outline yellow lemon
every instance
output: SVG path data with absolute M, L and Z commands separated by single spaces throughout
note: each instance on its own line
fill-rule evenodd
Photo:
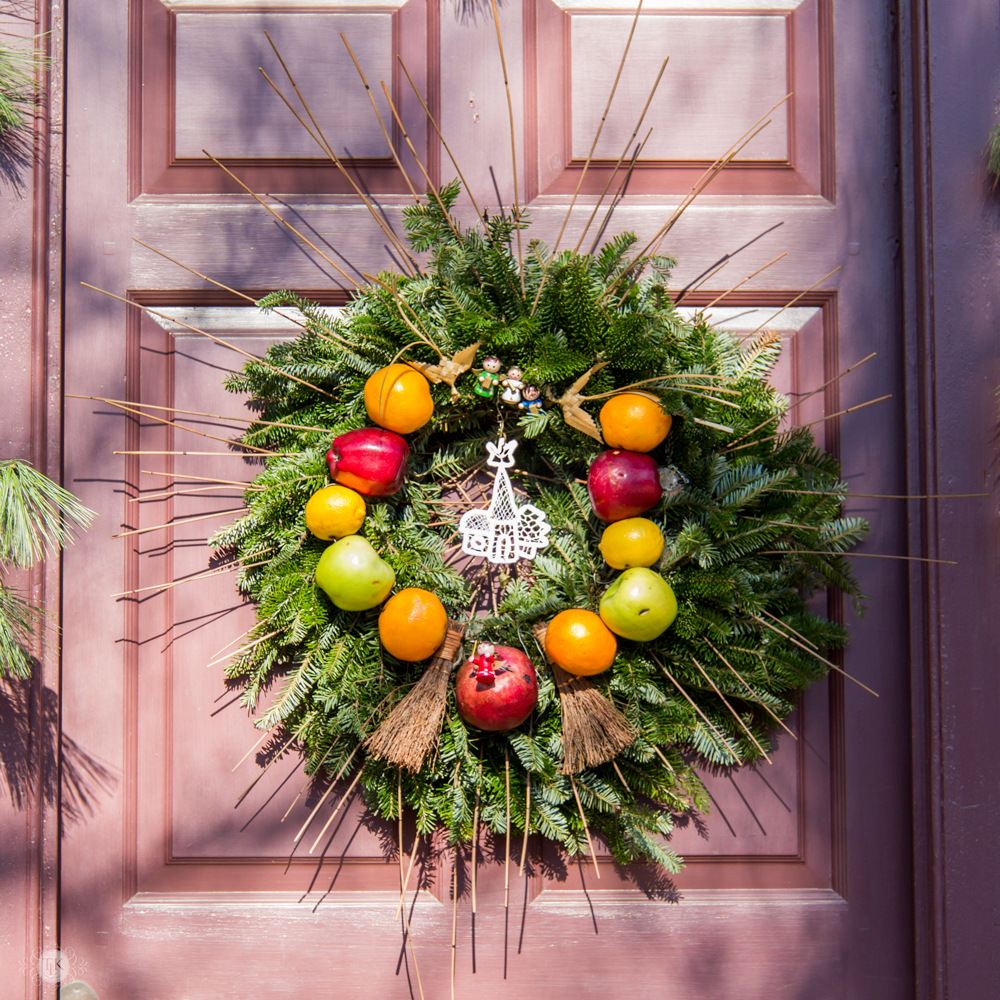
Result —
M 308 530 L 317 537 L 324 540 L 339 539 L 357 532 L 365 518 L 366 508 L 364 499 L 355 491 L 341 485 L 333 484 L 314 493 L 307 502 L 305 509 L 305 519 Z
M 365 405 L 369 416 L 376 424 L 400 434 L 407 434 L 420 428 L 430 420 L 434 409 L 428 381 L 420 372 L 406 364 L 394 364 L 378 370 L 366 381 L 364 392 Z
M 626 569 L 652 566 L 661 557 L 664 547 L 664 539 L 660 528 L 651 520 L 640 517 L 634 517 L 621 520 L 610 524 L 603 533 L 599 546 L 601 552 L 608 564 L 615 569 Z

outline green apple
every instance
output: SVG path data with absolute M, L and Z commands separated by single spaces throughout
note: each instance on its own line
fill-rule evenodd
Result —
M 360 611 L 375 607 L 387 597 L 395 582 L 395 572 L 378 554 L 366 539 L 358 535 L 349 535 L 328 546 L 320 558 L 315 575 L 317 583 L 338 608 L 349 611 Z
M 600 617 L 611 631 L 624 638 L 639 641 L 648 641 L 657 637 L 671 625 L 677 614 L 678 608 L 675 596 L 671 588 L 663 578 L 649 568 L 637 567 L 626 570 L 614 581 L 602 597 L 599 609 Z

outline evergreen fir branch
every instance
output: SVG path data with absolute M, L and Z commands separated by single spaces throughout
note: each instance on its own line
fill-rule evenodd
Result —
M 381 276 L 384 284 L 363 288 L 338 316 L 285 291 L 261 298 L 260 308 L 293 307 L 307 319 L 302 335 L 272 346 L 264 360 L 333 394 L 324 397 L 251 360 L 226 385 L 250 395 L 255 418 L 241 441 L 295 455 L 269 459 L 246 497 L 247 514 L 215 535 L 212 543 L 246 565 L 237 585 L 258 607 L 260 642 L 233 660 L 228 673 L 242 685 L 248 708 L 269 702 L 258 721 L 300 732 L 309 767 L 338 768 L 419 678 L 425 665 L 398 662 L 380 647 L 377 609 L 357 614 L 338 611 L 314 582 L 315 567 L 326 544 L 307 535 L 304 504 L 328 479 L 324 456 L 332 437 L 369 423 L 362 395 L 367 376 L 398 358 L 435 362 L 480 341 L 479 359 L 493 353 L 508 367 L 516 365 L 553 400 L 598 359 L 610 362 L 587 383 L 595 418 L 605 395 L 642 380 L 674 419 L 674 428 L 653 457 L 683 472 L 683 488 L 644 515 L 659 525 L 667 543 L 657 569 L 674 590 L 680 610 L 673 625 L 649 645 L 620 639 L 614 667 L 594 681 L 641 733 L 615 762 L 574 776 L 589 828 L 605 837 L 619 863 L 651 860 L 674 872 L 680 861 L 664 844 L 676 812 L 709 807 L 691 759 L 727 766 L 756 759 L 768 743 L 771 720 L 762 705 L 782 717 L 793 709 L 797 692 L 826 672 L 825 664 L 759 623 L 766 611 L 824 650 L 844 645 L 846 630 L 809 612 L 810 592 L 832 584 L 860 599 L 845 552 L 865 536 L 866 521 L 841 516 L 846 489 L 836 462 L 801 428 L 727 454 L 726 445 L 760 425 L 764 436 L 776 433 L 788 401 L 764 381 L 779 355 L 780 339 L 765 334 L 746 346 L 725 331 L 679 317 L 667 292 L 672 259 L 632 260 L 633 235 L 614 237 L 594 257 L 562 251 L 551 260 L 541 243 L 529 242 L 522 276 L 510 244 L 519 223 L 503 212 L 487 217 L 485 230 L 461 231 L 450 213 L 459 189 L 455 183 L 440 191 L 444 212 L 434 199 L 404 210 L 412 247 L 429 255 L 421 277 Z M 394 497 L 370 498 L 362 533 L 396 572 L 397 587 L 419 586 L 438 594 L 451 615 L 468 618 L 467 645 L 481 638 L 534 651 L 531 628 L 567 608 L 595 609 L 614 576 L 597 547 L 605 526 L 595 518 L 583 480 L 601 445 L 565 424 L 560 409 L 550 402 L 539 416 L 519 413 L 473 393 L 471 375 L 454 386 L 432 385 L 435 410 L 428 424 L 410 436 L 409 480 Z M 587 850 L 584 829 L 563 765 L 561 700 L 542 656 L 531 656 L 538 668 L 539 702 L 529 724 L 507 733 L 479 733 L 460 719 L 452 692 L 435 756 L 402 786 L 422 834 L 446 828 L 452 841 L 469 840 L 477 790 L 481 821 L 499 834 L 507 825 L 504 761 L 511 762 L 511 828 L 523 830 L 525 783 L 533 789 L 530 827 L 574 854 Z M 513 569 L 497 596 L 497 615 L 469 618 L 469 583 L 443 561 L 456 544 L 457 512 L 440 506 L 445 481 L 470 481 L 483 473 L 483 449 L 501 430 L 521 438 L 515 481 L 553 526 L 548 545 L 530 566 Z M 369 758 L 361 778 L 367 806 L 388 819 L 396 816 L 396 770 Z M 648 653 L 666 662 L 698 710 L 662 674 Z M 650 270 L 618 303 L 618 292 L 642 267 Z M 676 375 L 705 392 L 679 388 L 668 376 Z M 696 421 L 733 426 L 732 435 Z

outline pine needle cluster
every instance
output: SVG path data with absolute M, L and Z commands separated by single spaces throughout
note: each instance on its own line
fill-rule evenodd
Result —
M 558 252 L 531 241 L 520 265 L 510 245 L 517 223 L 504 213 L 486 219 L 485 227 L 464 231 L 431 200 L 406 211 L 410 244 L 427 259 L 416 278 L 383 272 L 336 317 L 286 291 L 262 299 L 262 309 L 294 305 L 308 321 L 302 336 L 271 346 L 264 365 L 251 361 L 226 386 L 248 395 L 260 421 L 250 426 L 242 442 L 287 454 L 270 458 L 245 498 L 249 512 L 213 539 L 244 563 L 238 586 L 257 605 L 257 625 L 227 673 L 243 685 L 243 699 L 261 727 L 281 726 L 301 743 L 309 772 L 333 777 L 426 668 L 394 660 L 379 644 L 376 609 L 356 614 L 337 610 L 315 583 L 314 570 L 325 545 L 305 530 L 303 506 L 329 480 L 324 456 L 334 436 L 369 424 L 362 397 L 366 378 L 398 357 L 435 364 L 479 340 L 477 364 L 490 353 L 523 370 L 526 382 L 545 388 L 545 412 L 530 416 L 473 393 L 474 374 L 434 387 L 435 415 L 410 440 L 409 478 L 397 495 L 372 501 L 361 532 L 396 572 L 397 587 L 422 587 L 437 593 L 453 618 L 470 619 L 471 584 L 446 563 L 457 539 L 455 523 L 442 524 L 441 499 L 482 473 L 485 443 L 502 433 L 520 438 L 514 482 L 552 525 L 549 547 L 505 576 L 494 614 L 469 620 L 466 645 L 478 638 L 524 648 L 539 669 L 540 702 L 528 722 L 509 733 L 483 733 L 463 723 L 451 693 L 438 751 L 418 775 L 402 775 L 403 801 L 415 810 L 420 833 L 446 828 L 454 842 L 471 839 L 476 796 L 481 822 L 501 834 L 507 823 L 505 759 L 511 762 L 510 826 L 518 834 L 526 828 L 526 787 L 530 782 L 530 829 L 576 853 L 586 850 L 586 827 L 604 839 L 618 862 L 651 860 L 674 872 L 680 863 L 668 840 L 676 815 L 708 807 L 694 764 L 734 765 L 756 761 L 772 746 L 773 721 L 791 712 L 801 691 L 827 673 L 826 656 L 846 642 L 846 629 L 814 612 L 810 595 L 837 586 L 860 606 L 863 599 L 844 554 L 866 535 L 867 522 L 840 515 L 847 488 L 834 457 L 817 448 L 808 429 L 779 430 L 789 402 L 766 382 L 781 347 L 771 333 L 745 343 L 698 316 L 690 323 L 675 311 L 667 287 L 672 260 L 636 258 L 634 234 L 621 234 L 592 256 Z M 640 735 L 615 761 L 575 775 L 582 815 L 562 766 L 560 699 L 531 629 L 567 607 L 595 610 L 614 575 L 597 550 L 602 530 L 581 481 L 603 445 L 565 423 L 558 397 L 598 361 L 608 362 L 586 384 L 587 397 L 601 397 L 641 381 L 673 417 L 673 430 L 652 456 L 677 471 L 678 488 L 646 515 L 660 526 L 668 545 L 658 569 L 673 588 L 680 608 L 675 624 L 651 643 L 620 640 L 615 666 L 595 680 Z M 368 807 L 385 818 L 397 817 L 397 770 L 368 757 L 361 782 Z M 448 210 L 459 193 L 454 183 L 439 192 Z M 582 404 L 595 417 L 604 399 Z
M 50 551 L 60 548 L 74 540 L 76 530 L 88 527 L 94 515 L 71 494 L 26 463 L 18 460 L 0 460 L 0 571 L 30 568 Z M 0 678 L 7 672 L 23 679 L 31 675 L 34 659 L 32 650 L 34 639 L 44 624 L 44 613 L 0 577 Z

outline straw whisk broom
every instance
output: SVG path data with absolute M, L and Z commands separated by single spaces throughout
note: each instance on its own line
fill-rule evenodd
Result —
M 585 769 L 595 767 L 612 759 L 633 742 L 637 734 L 631 724 L 597 688 L 589 679 L 570 674 L 549 659 L 549 663 L 560 697 L 562 712 L 562 738 L 564 757 L 562 773 L 571 775 Z M 546 625 L 540 623 L 532 630 L 543 652 Z
M 419 772 L 426 757 L 436 745 L 442 728 L 445 713 L 448 689 L 455 658 L 466 628 L 466 624 L 449 619 L 445 638 L 435 653 L 421 678 L 365 742 L 366 749 L 374 756 L 414 773 Z

